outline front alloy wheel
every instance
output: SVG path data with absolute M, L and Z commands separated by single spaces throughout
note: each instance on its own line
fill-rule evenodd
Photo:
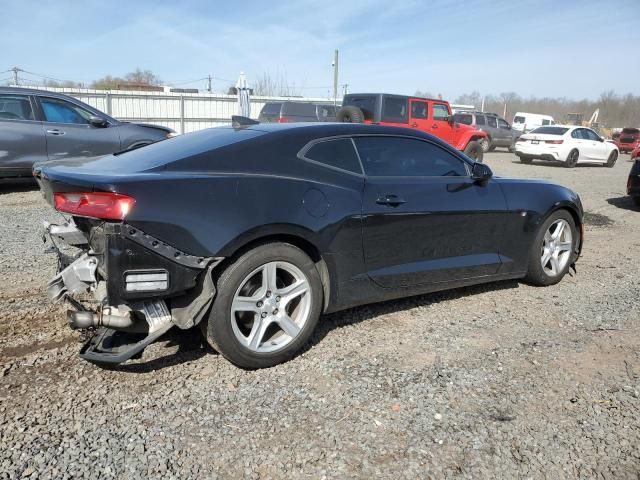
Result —
M 541 255 L 540 260 L 543 271 L 550 277 L 556 277 L 565 269 L 571 257 L 573 241 L 571 228 L 566 220 L 561 218 L 552 223 L 547 230 L 544 236 L 541 251 Z

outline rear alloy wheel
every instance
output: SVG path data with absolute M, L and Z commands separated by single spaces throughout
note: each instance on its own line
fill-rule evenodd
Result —
M 480 144 L 482 148 L 483 153 L 487 153 L 490 149 L 491 147 L 491 143 L 489 139 L 488 138 L 484 138 L 480 140 Z
M 229 361 L 243 368 L 252 369 L 270 367 L 288 360 L 297 353 L 308 340 L 314 329 L 322 309 L 322 286 L 316 266 L 305 253 L 293 245 L 282 243 L 270 243 L 261 245 L 243 254 L 222 273 L 217 282 L 217 293 L 205 330 L 207 341 Z
M 614 167 L 618 157 L 618 152 L 614 149 L 610 154 L 606 163 L 606 167 L 610 168 Z
M 565 167 L 569 168 L 573 168 L 577 165 L 579 158 L 579 152 L 577 149 L 573 149 L 569 154 L 565 163 Z
M 520 162 L 523 164 L 527 164 L 527 165 L 532 163 L 532 158 L 527 156 L 523 156 L 525 155 L 521 156 L 520 157 Z
M 574 253 L 577 236 L 575 223 L 570 213 L 564 210 L 559 210 L 551 215 L 541 227 L 531 248 L 529 260 L 529 270 L 526 277 L 527 281 L 535 285 L 545 286 L 554 284 L 559 282 L 569 270 Z
M 483 150 L 481 144 L 477 141 L 470 141 L 465 148 L 463 152 L 464 154 L 473 159 L 479 163 L 483 163 Z

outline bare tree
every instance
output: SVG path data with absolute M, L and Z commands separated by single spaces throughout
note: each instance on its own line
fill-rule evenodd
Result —
M 140 68 L 136 68 L 136 70 L 127 74 L 123 77 L 116 77 L 109 75 L 92 82 L 91 87 L 95 89 L 116 89 L 128 86 L 159 86 L 162 82 L 160 78 L 150 70 L 141 70 Z
M 257 77 L 253 83 L 253 91 L 256 96 L 297 96 L 299 93 L 294 86 L 290 86 L 286 78 L 280 74 L 274 77 L 268 72 L 264 72 L 261 76 Z

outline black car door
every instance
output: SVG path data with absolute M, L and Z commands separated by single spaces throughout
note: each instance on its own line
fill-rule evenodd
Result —
M 484 184 L 475 183 L 470 176 L 470 166 L 455 154 L 434 143 L 416 138 L 387 136 L 363 136 L 354 138 L 366 175 L 363 201 L 363 245 L 365 265 L 370 277 L 380 286 L 394 288 L 459 280 L 497 274 L 501 265 L 499 251 L 500 239 L 504 232 L 506 212 L 506 202 L 499 185 L 490 181 Z
M 47 159 L 45 138 L 42 123 L 36 120 L 31 96 L 9 93 L 1 93 L 0 98 L 0 177 L 6 176 L 29 175 L 33 163 Z
M 41 96 L 38 99 L 43 118 L 47 145 L 48 158 L 51 160 L 72 157 L 78 157 L 95 156 L 109 154 L 120 150 L 120 137 L 117 128 L 106 123 L 104 127 L 94 127 L 89 122 L 89 118 L 95 114 L 74 103 L 56 98 Z

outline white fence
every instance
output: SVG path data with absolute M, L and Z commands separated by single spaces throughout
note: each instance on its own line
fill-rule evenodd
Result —
M 179 133 L 186 133 L 206 128 L 230 124 L 232 115 L 238 114 L 237 96 L 231 95 L 201 93 L 195 94 L 113 90 L 101 90 L 66 88 L 44 88 L 44 89 L 70 95 L 122 121 L 142 122 L 162 125 L 171 128 Z M 332 101 L 322 98 L 282 97 L 262 97 L 252 96 L 251 101 L 251 118 L 257 118 L 264 104 L 270 101 L 311 101 L 324 104 L 332 104 Z

